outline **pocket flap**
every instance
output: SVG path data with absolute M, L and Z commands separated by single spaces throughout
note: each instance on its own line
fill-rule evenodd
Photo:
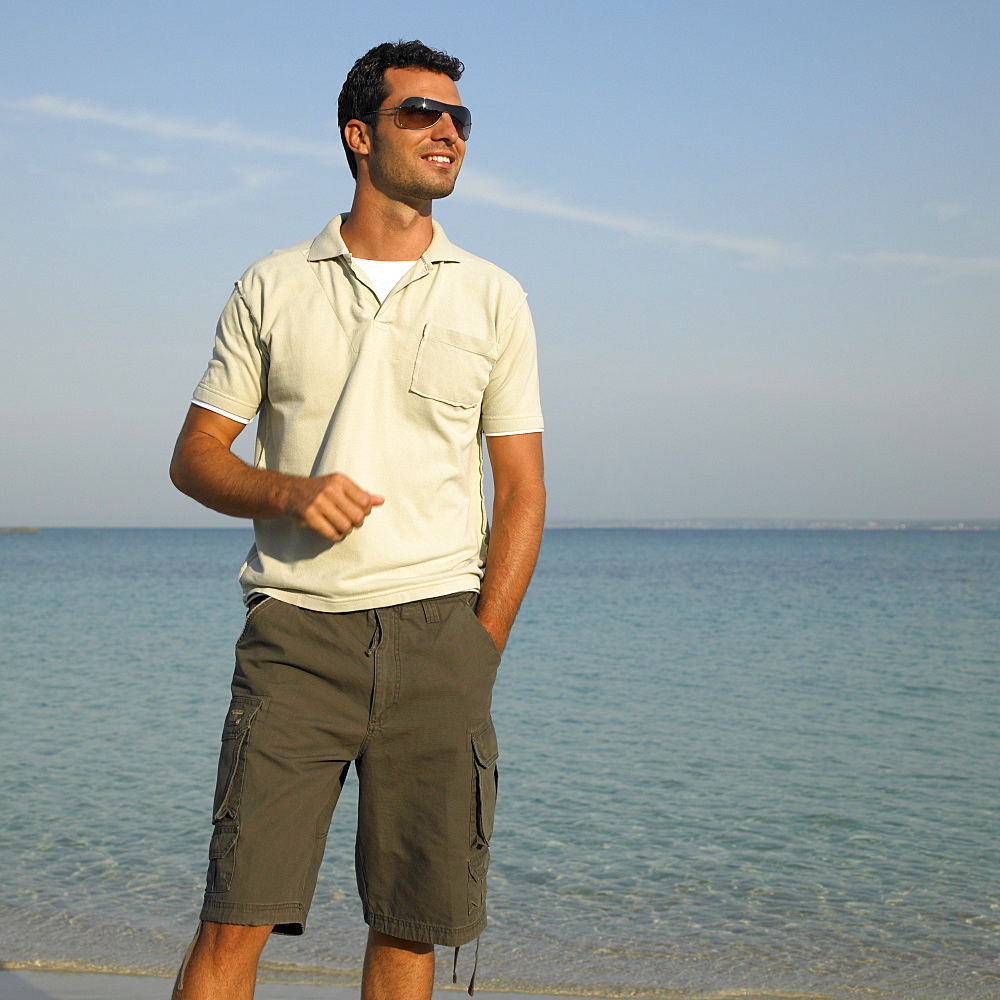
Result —
M 239 831 L 237 826 L 230 824 L 220 824 L 216 827 L 210 842 L 209 855 L 210 860 L 217 860 L 226 856 L 234 847 L 238 838 Z
M 234 696 L 231 701 L 222 734 L 223 740 L 239 737 L 248 729 L 254 717 L 259 710 L 263 701 L 262 697 L 246 696 Z
M 424 328 L 424 336 L 425 340 L 439 343 L 487 358 L 491 363 L 496 361 L 497 351 L 495 342 L 491 340 L 446 328 L 437 324 L 427 323 Z
M 498 745 L 496 733 L 492 721 L 488 719 L 487 723 L 474 732 L 471 737 L 475 757 L 477 762 L 481 767 L 488 768 L 494 764 L 498 758 Z
M 479 407 L 496 358 L 495 345 L 488 341 L 427 323 L 419 345 L 409 390 L 417 395 L 467 409 Z
M 483 849 L 473 856 L 469 861 L 468 867 L 471 878 L 476 882 L 482 882 L 486 878 L 489 865 L 489 853 L 488 849 Z

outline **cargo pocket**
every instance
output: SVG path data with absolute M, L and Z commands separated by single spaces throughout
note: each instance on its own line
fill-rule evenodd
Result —
M 230 889 L 235 863 L 235 848 L 239 832 L 235 824 L 217 824 L 210 843 L 209 854 L 209 863 L 206 888 L 208 892 L 224 892 Z
M 264 698 L 249 696 L 233 696 L 223 730 L 215 799 L 213 809 L 213 820 L 217 823 L 224 820 L 237 818 L 244 777 L 247 747 L 251 726 L 263 703 Z
M 418 395 L 466 409 L 479 406 L 496 358 L 495 343 L 434 324 L 426 324 L 417 353 L 409 391 Z
M 469 873 L 469 915 L 474 915 L 481 911 L 485 904 L 487 880 L 487 874 L 489 863 L 489 848 L 482 847 L 469 861 L 468 867 Z
M 472 745 L 475 763 L 475 836 L 481 844 L 488 845 L 492 836 L 497 795 L 498 781 L 498 772 L 496 764 L 498 757 L 498 747 L 496 733 L 491 719 L 487 719 L 485 723 L 471 734 Z

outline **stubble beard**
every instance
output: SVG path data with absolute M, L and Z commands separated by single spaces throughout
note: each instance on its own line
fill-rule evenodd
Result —
M 387 156 L 385 146 L 377 136 L 377 132 L 372 132 L 372 153 L 369 163 L 369 170 L 371 178 L 376 187 L 386 194 L 403 199 L 432 200 L 447 197 L 454 189 L 457 178 L 457 171 L 452 171 L 436 180 L 421 178 L 406 170 L 401 157 Z

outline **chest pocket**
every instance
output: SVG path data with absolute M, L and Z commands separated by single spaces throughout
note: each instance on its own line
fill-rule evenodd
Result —
M 426 324 L 418 349 L 409 391 L 418 395 L 462 408 L 479 407 L 496 357 L 495 343 L 434 324 Z

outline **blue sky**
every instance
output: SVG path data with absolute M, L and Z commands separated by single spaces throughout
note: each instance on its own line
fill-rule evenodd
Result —
M 225 523 L 173 491 L 164 472 L 174 437 L 209 354 L 217 315 L 243 268 L 270 250 L 311 237 L 350 203 L 351 183 L 336 129 L 336 96 L 352 60 L 383 39 L 414 36 L 461 57 L 468 68 L 459 88 L 476 121 L 458 190 L 434 210 L 452 240 L 512 271 L 528 290 L 539 335 L 551 515 L 554 521 L 704 518 L 1000 518 L 1000 148 L 997 105 L 1000 7 L 992 2 L 869 2 L 453 3 L 38 3 L 4 3 L 0 55 L 0 284 L 5 305 L 1 525 L 177 525 Z

